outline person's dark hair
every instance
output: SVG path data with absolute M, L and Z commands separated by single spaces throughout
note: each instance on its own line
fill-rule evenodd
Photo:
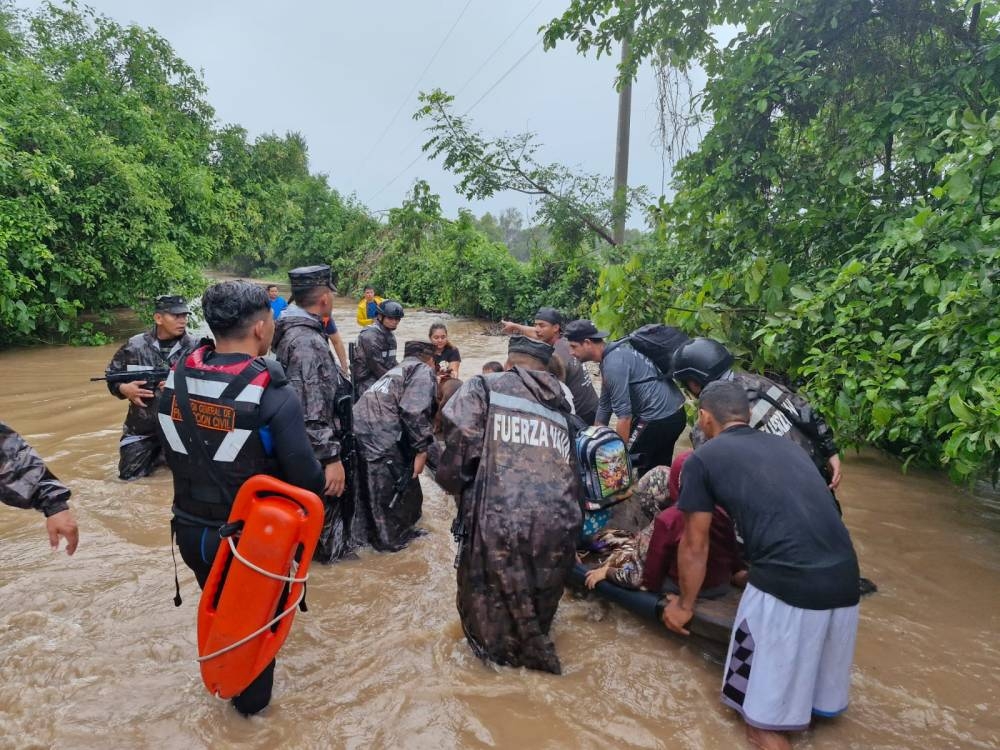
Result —
M 325 286 L 316 286 L 300 291 L 294 293 L 294 300 L 297 305 L 302 308 L 311 307 L 317 303 L 323 294 L 330 291 L 329 287 Z
M 270 300 L 266 291 L 259 284 L 243 280 L 229 280 L 212 285 L 204 293 L 202 299 L 202 307 L 205 320 L 216 338 L 230 339 L 243 337 L 253 325 L 264 316 L 273 315 Z
M 484 364 L 482 368 L 483 373 L 498 373 L 503 372 L 503 364 L 498 361 L 489 361 Z
M 366 292 L 370 289 L 373 293 L 376 291 L 374 286 L 370 285 L 367 285 L 363 287 L 363 291 Z
M 737 383 L 730 381 L 713 381 L 705 386 L 700 395 L 698 408 L 707 410 L 717 422 L 721 425 L 731 422 L 749 422 L 750 414 L 749 402 L 745 388 Z
M 267 284 L 265 288 L 268 292 L 272 289 L 278 290 L 278 285 L 276 284 Z
M 439 330 L 444 332 L 447 337 L 448 333 L 447 328 L 444 323 L 440 322 L 434 322 L 430 327 L 428 334 L 428 338 L 433 337 L 434 333 Z M 446 340 L 445 349 L 447 349 L 450 345 L 450 340 Z

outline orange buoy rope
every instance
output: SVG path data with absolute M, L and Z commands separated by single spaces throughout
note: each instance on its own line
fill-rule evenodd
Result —
M 294 612 L 305 597 L 305 588 L 303 587 L 294 603 L 280 614 L 257 630 L 232 644 L 217 650 L 210 654 L 197 657 L 198 663 L 208 661 L 237 648 L 252 640 L 266 631 L 282 619 Z M 303 578 L 294 577 L 299 567 L 297 562 L 293 560 L 291 564 L 291 576 L 284 576 L 278 575 L 257 566 L 246 559 L 238 552 L 232 536 L 226 538 L 234 557 L 245 566 L 260 574 L 273 579 L 289 583 L 306 583 L 310 575 L 306 574 Z

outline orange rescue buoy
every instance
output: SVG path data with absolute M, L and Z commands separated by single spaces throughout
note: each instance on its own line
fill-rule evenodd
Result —
M 230 698 L 242 692 L 273 659 L 289 633 L 296 609 L 304 598 L 309 564 L 323 527 L 324 507 L 318 495 L 265 475 L 255 475 L 244 483 L 237 494 L 227 524 L 220 532 L 226 536 L 218 550 L 200 600 L 198 619 L 198 647 L 203 681 L 209 692 L 223 698 Z

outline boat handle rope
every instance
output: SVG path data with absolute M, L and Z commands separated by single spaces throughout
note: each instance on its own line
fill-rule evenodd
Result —
M 294 603 L 270 621 L 255 631 L 241 639 L 210 654 L 197 657 L 196 661 L 201 663 L 215 658 L 242 646 L 259 636 L 281 620 L 294 612 L 305 597 L 305 588 L 303 587 Z M 299 564 L 293 560 L 291 566 L 291 576 L 282 576 L 263 569 L 253 564 L 237 552 L 233 539 L 229 536 L 228 541 L 234 557 L 252 570 L 275 580 L 291 583 L 305 583 L 308 579 L 308 574 L 302 578 L 295 577 Z

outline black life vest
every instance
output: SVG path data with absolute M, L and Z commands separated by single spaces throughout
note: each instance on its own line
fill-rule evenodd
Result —
M 265 359 L 258 357 L 227 365 L 205 364 L 205 356 L 214 349 L 211 345 L 204 345 L 191 352 L 184 361 L 188 402 L 195 424 L 195 435 L 191 435 L 177 391 L 176 368 L 169 375 L 159 402 L 158 419 L 164 451 L 174 479 L 174 509 L 184 515 L 215 522 L 225 521 L 237 492 L 246 479 L 255 474 L 277 474 L 278 464 L 270 454 L 270 439 L 261 432 L 260 404 L 264 391 L 272 382 L 272 373 Z M 204 451 L 192 442 L 192 438 L 199 441 Z

